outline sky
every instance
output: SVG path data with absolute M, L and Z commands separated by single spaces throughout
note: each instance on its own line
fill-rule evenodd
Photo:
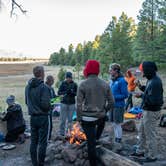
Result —
M 10 9 L 7 3 L 8 2 L 4 3 L 4 7 L 0 14 L 0 51 L 6 51 L 20 53 L 24 56 L 30 57 L 41 58 L 49 58 L 50 54 L 58 51 L 62 47 L 66 49 L 72 43 L 76 47 L 77 43 L 82 43 L 85 41 L 93 41 L 96 35 L 101 35 L 111 20 L 112 16 L 116 16 L 119 17 L 123 11 L 129 16 L 127 17 L 133 17 L 137 22 L 137 16 L 141 7 L 143 0 L 76 0 L 17 0 L 28 12 L 26 16 L 23 15 L 18 12 L 18 17 L 11 19 L 9 15 L 9 11 Z

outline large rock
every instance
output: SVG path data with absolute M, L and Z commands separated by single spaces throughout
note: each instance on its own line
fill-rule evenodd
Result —
M 76 162 L 75 161 L 77 157 L 77 152 L 75 150 L 66 148 L 61 152 L 62 154 L 62 156 L 65 161 L 65 162 L 70 163 Z
M 129 120 L 125 122 L 122 124 L 122 129 L 125 131 L 133 132 L 136 131 L 136 124 L 134 120 Z

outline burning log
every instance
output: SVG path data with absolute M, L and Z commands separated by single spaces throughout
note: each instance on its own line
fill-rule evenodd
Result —
M 71 144 L 75 144 L 79 145 L 86 140 L 86 136 L 84 132 L 80 130 L 82 129 L 81 128 L 78 122 L 74 124 L 71 130 L 69 130 L 67 135 L 66 139 L 69 140 L 70 145 Z
M 97 147 L 97 152 L 99 160 L 105 165 L 103 166 L 139 166 L 141 165 L 137 163 L 128 159 L 113 152 L 103 147 L 99 147 L 101 146 Z

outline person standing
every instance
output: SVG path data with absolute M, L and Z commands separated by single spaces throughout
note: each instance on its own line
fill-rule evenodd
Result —
M 120 143 L 122 139 L 122 132 L 121 123 L 123 122 L 124 114 L 125 100 L 128 96 L 127 83 L 124 78 L 122 74 L 121 73 L 121 69 L 119 64 L 115 63 L 114 63 L 110 65 L 109 70 L 111 76 L 110 87 L 112 91 L 115 101 L 114 110 L 110 112 L 110 121 L 113 122 L 114 133 L 115 137 L 115 142 Z
M 114 101 L 111 91 L 108 84 L 104 81 L 97 77 L 100 71 L 100 65 L 98 61 L 94 60 L 88 60 L 85 67 L 84 71 L 84 75 L 86 79 L 82 81 L 78 88 L 77 99 L 77 119 L 81 124 L 84 131 L 86 135 L 88 143 L 88 156 L 90 163 L 91 166 L 96 166 L 96 142 L 100 137 L 104 128 L 105 124 L 105 119 L 107 111 L 111 111 L 113 109 Z
M 66 78 L 61 84 L 58 91 L 58 95 L 61 96 L 61 103 L 60 120 L 60 135 L 64 136 L 66 134 L 66 130 L 71 128 L 73 112 L 75 111 L 75 98 L 77 91 L 77 84 L 73 81 L 72 77 L 72 73 L 70 72 L 66 72 L 65 78 Z M 66 121 L 68 121 L 67 123 L 67 127 L 66 125 Z
M 157 67 L 155 63 L 150 61 L 145 61 L 140 65 L 140 69 L 143 73 L 143 77 L 146 77 L 147 79 L 146 85 L 144 86 L 140 84 L 137 86 L 144 92 L 142 93 L 138 93 L 134 96 L 138 97 L 142 97 L 142 102 L 141 107 L 144 111 L 143 112 L 143 117 L 142 117 L 140 126 L 139 131 L 139 143 L 135 153 L 132 154 L 133 157 L 143 157 L 145 158 L 140 158 L 141 161 L 146 162 L 152 162 L 157 160 L 157 132 L 156 128 L 158 124 L 160 117 L 161 107 L 163 103 L 163 87 L 162 82 L 158 75 L 156 74 L 157 70 Z
M 33 166 L 44 166 L 45 155 L 46 155 L 47 142 L 49 134 L 49 120 L 50 102 L 51 96 L 49 88 L 44 84 L 44 67 L 42 66 L 37 66 L 33 68 L 33 72 L 34 78 L 30 79 L 27 86 L 26 85 L 25 94 L 25 102 L 28 108 L 28 111 L 30 116 L 31 136 L 30 153 Z
M 127 71 L 125 75 L 125 80 L 126 80 L 128 84 L 127 88 L 128 86 L 128 90 L 129 94 L 126 102 L 125 109 L 127 112 L 129 106 L 131 109 L 133 107 L 133 103 L 132 99 L 133 93 L 134 92 L 136 87 L 136 82 L 135 84 L 136 79 L 130 70 L 127 70 Z
M 45 83 L 48 87 L 50 91 L 51 95 L 51 99 L 55 98 L 56 96 L 54 89 L 52 86 L 54 83 L 54 77 L 52 75 L 48 75 L 46 78 L 46 82 Z M 50 117 L 49 121 L 50 119 L 50 123 L 49 136 L 49 140 L 51 140 L 52 128 L 53 128 L 52 117 L 53 106 L 50 111 L 49 119 Z

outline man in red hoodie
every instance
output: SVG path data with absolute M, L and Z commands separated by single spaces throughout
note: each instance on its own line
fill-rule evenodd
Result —
M 91 166 L 96 166 L 96 142 L 100 137 L 104 128 L 106 112 L 111 110 L 113 109 L 114 101 L 111 91 L 108 84 L 104 81 L 97 77 L 100 71 L 100 65 L 98 61 L 94 60 L 88 60 L 84 69 L 84 75 L 86 79 L 80 83 L 77 94 L 77 120 L 80 121 L 87 138 L 88 146 L 88 156 L 90 163 Z

